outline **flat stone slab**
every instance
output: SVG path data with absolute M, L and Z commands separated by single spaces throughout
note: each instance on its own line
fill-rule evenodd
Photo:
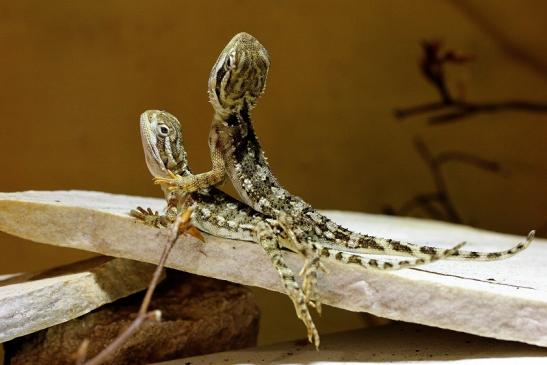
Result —
M 324 303 L 353 311 L 368 312 L 381 317 L 412 322 L 490 337 L 547 346 L 547 240 L 537 238 L 529 249 L 507 260 L 491 262 L 442 261 L 417 268 L 390 272 L 368 271 L 364 269 L 335 262 L 325 262 L 329 273 L 320 276 L 319 287 Z M 147 262 L 157 262 L 169 231 L 146 226 L 127 215 L 130 210 L 139 205 L 160 210 L 164 205 L 163 200 L 93 192 L 75 191 L 30 192 L 0 194 L 0 230 L 35 241 L 87 250 Z M 178 242 L 169 258 L 167 266 L 189 272 L 282 292 L 282 287 L 278 276 L 261 248 L 256 244 L 218 238 L 206 235 L 206 243 L 184 237 Z M 462 241 L 468 242 L 467 248 L 479 251 L 503 250 L 523 241 L 526 232 L 521 236 L 505 235 L 458 225 L 416 219 L 343 212 L 325 212 L 336 221 L 360 232 L 418 243 L 447 247 Z M 303 262 L 296 254 L 286 253 L 290 267 L 297 272 Z
M 177 365 L 242 364 L 310 364 L 333 365 L 347 364 L 358 365 L 383 365 L 387 363 L 395 363 L 399 365 L 453 365 L 517 364 L 521 365 L 543 364 L 547 363 L 547 349 L 515 342 L 502 341 L 413 324 L 397 323 L 389 325 L 339 333 L 323 336 L 319 352 L 305 341 L 293 341 L 272 345 L 220 353 L 185 358 L 161 363 L 161 365 Z
M 48 327 L 62 323 L 87 313 L 101 306 L 146 288 L 150 282 L 155 266 L 143 262 L 102 256 L 42 272 L 12 275 L 6 275 L 0 278 L 0 342 L 4 342 L 20 336 L 26 335 Z
M 149 321 L 143 324 L 143 328 L 128 338 L 104 364 L 128 365 L 145 364 L 192 356 L 256 346 L 259 322 L 259 310 L 252 293 L 249 288 L 228 282 L 189 274 L 173 270 L 167 273 L 166 278 L 157 288 L 150 304 L 150 310 L 160 310 L 162 314 L 162 321 Z M 15 339 L 4 344 L 5 355 L 4 364 L 17 365 L 40 364 L 75 365 L 73 356 L 84 338 L 89 340 L 87 359 L 92 358 L 107 346 L 131 323 L 139 309 L 145 293 L 140 292 L 104 306 L 76 319 Z

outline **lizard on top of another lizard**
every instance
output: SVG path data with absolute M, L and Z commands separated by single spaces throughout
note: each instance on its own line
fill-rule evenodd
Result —
M 194 207 L 191 219 L 194 226 L 203 231 L 219 237 L 257 242 L 265 250 L 281 278 L 288 296 L 293 301 L 298 317 L 306 324 L 309 341 L 319 345 L 319 336 L 308 310 L 307 304 L 313 304 L 301 290 L 292 272 L 285 263 L 281 249 L 285 248 L 296 252 L 300 252 L 299 244 L 285 228 L 274 219 L 255 210 L 214 187 L 204 188 L 192 193 L 186 194 L 164 188 L 167 204 L 166 215 L 160 215 L 148 209 L 138 208 L 130 214 L 153 226 L 167 225 L 174 222 L 177 213 L 185 211 L 189 206 Z M 184 147 L 181 127 L 179 121 L 172 115 L 164 111 L 151 110 L 143 113 L 140 119 L 140 130 L 147 167 L 154 177 L 166 177 L 169 171 L 184 176 L 192 176 Z M 367 258 L 314 242 L 315 249 L 326 254 L 330 259 L 347 262 L 371 269 L 380 270 L 391 270 L 416 266 L 440 259 L 454 252 L 459 246 L 419 259 L 396 261 L 389 261 Z
M 212 69 L 209 80 L 209 98 L 215 112 L 209 136 L 209 144 L 213 167 L 211 171 L 191 176 L 173 176 L 156 179 L 156 183 L 164 185 L 170 189 L 182 192 L 190 192 L 204 187 L 221 183 L 227 174 L 244 202 L 256 210 L 285 223 L 293 232 L 300 243 L 310 248 L 311 254 L 310 265 L 317 267 L 318 254 L 310 246 L 310 242 L 326 242 L 353 252 L 422 257 L 439 252 L 440 248 L 425 246 L 353 232 L 337 224 L 317 211 L 302 199 L 293 195 L 281 186 L 272 173 L 254 130 L 250 115 L 265 87 L 270 61 L 267 50 L 252 36 L 246 33 L 239 33 L 233 37 L 221 53 Z M 531 231 L 525 241 L 507 250 L 495 252 L 483 252 L 456 250 L 448 259 L 495 260 L 507 258 L 527 248 L 533 239 L 535 231 Z M 315 274 L 313 267 L 310 271 L 312 278 Z

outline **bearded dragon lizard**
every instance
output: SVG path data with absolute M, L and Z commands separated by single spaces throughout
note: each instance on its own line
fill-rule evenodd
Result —
M 282 253 L 282 247 L 300 253 L 299 245 L 292 233 L 275 220 L 253 209 L 214 187 L 207 187 L 188 194 L 177 192 L 163 187 L 167 202 L 166 215 L 160 215 L 152 210 L 139 207 L 130 214 L 151 225 L 158 226 L 166 226 L 174 221 L 178 212 L 184 211 L 189 207 L 193 207 L 192 225 L 203 231 L 219 237 L 256 242 L 261 245 L 270 258 L 282 280 L 287 294 L 293 302 L 298 316 L 307 327 L 309 340 L 319 346 L 319 336 L 311 317 L 307 305 L 312 304 L 298 284 L 293 273 L 286 265 Z M 156 178 L 168 176 L 169 172 L 188 177 L 192 176 L 183 144 L 182 130 L 179 121 L 172 115 L 166 112 L 151 110 L 143 113 L 140 119 L 140 129 L 146 163 L 151 174 Z M 345 262 L 376 270 L 391 270 L 411 267 L 434 261 L 453 254 L 461 245 L 418 259 L 394 261 L 366 258 L 362 256 L 342 251 L 327 244 L 312 243 L 314 249 L 331 259 Z
M 311 250 L 310 268 L 307 272 L 308 278 L 305 282 L 305 290 L 310 298 L 316 299 L 313 291 L 319 254 L 327 256 L 327 252 L 317 253 L 311 246 L 311 242 L 327 242 L 351 252 L 427 257 L 432 254 L 440 253 L 440 248 L 419 245 L 357 233 L 344 228 L 318 212 L 310 205 L 298 197 L 293 195 L 281 186 L 271 171 L 252 125 L 250 113 L 265 88 L 270 59 L 267 51 L 257 39 L 246 33 L 240 33 L 233 37 L 221 53 L 210 74 L 208 93 L 215 112 L 209 137 L 209 142 L 213 167 L 211 171 L 197 175 L 187 176 L 172 174 L 170 176 L 156 179 L 156 183 L 166 185 L 170 189 L 182 192 L 191 192 L 204 187 L 221 183 L 227 175 L 244 201 L 256 210 L 289 226 L 300 243 Z M 456 259 L 489 260 L 505 259 L 527 248 L 533 239 L 535 231 L 531 231 L 525 241 L 508 250 L 496 252 L 483 252 L 456 250 L 448 258 Z

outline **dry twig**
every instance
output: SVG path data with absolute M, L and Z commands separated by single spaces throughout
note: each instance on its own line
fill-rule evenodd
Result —
M 448 105 L 452 104 L 454 100 L 446 84 L 446 75 L 445 64 L 464 64 L 474 59 L 473 55 L 453 50 L 443 50 L 442 44 L 439 40 L 422 41 L 423 56 L 420 62 L 420 69 L 425 78 L 434 85 L 440 95 L 443 105 Z
M 439 102 L 429 103 L 403 109 L 395 109 L 395 118 L 402 119 L 416 115 L 433 112 L 438 112 L 428 118 L 430 125 L 436 125 L 449 123 L 458 121 L 464 118 L 472 116 L 477 114 L 505 112 L 510 111 L 518 111 L 532 113 L 547 113 L 547 103 L 541 103 L 518 100 L 509 100 L 511 101 L 477 103 L 458 101 L 454 101 L 450 104 L 446 104 Z
M 396 109 L 394 113 L 396 118 L 401 120 L 413 116 L 423 114 L 434 113 L 429 119 L 430 124 L 435 125 L 453 122 L 460 120 L 463 118 L 483 113 L 491 113 L 511 111 L 517 111 L 533 113 L 547 113 L 547 103 L 536 102 L 521 100 L 509 100 L 494 102 L 470 102 L 455 99 L 448 88 L 446 81 L 446 64 L 464 64 L 473 60 L 475 56 L 452 50 L 443 50 L 441 41 L 424 41 L 422 43 L 423 55 L 420 61 L 420 69 L 426 80 L 434 86 L 440 96 L 440 101 L 427 103 L 405 108 Z
M 507 175 L 507 171 L 503 170 L 498 162 L 485 159 L 468 153 L 457 151 L 448 151 L 433 155 L 423 140 L 419 138 L 415 138 L 414 143 L 415 148 L 431 173 L 435 187 L 435 191 L 433 192 L 418 194 L 403 204 L 400 209 L 395 209 L 391 207 L 384 208 L 384 213 L 394 215 L 408 215 L 413 211 L 420 208 L 426 212 L 431 218 L 448 221 L 456 223 L 463 223 L 461 217 L 451 199 L 445 178 L 442 172 L 442 168 L 446 163 L 455 162 L 467 164 L 489 172 Z
M 89 340 L 85 339 L 81 344 L 76 354 L 76 365 L 97 365 L 102 363 L 115 353 L 131 335 L 137 331 L 144 322 L 151 320 L 157 321 L 161 320 L 161 311 L 157 310 L 149 311 L 148 310 L 153 293 L 159 281 L 163 269 L 170 252 L 180 235 L 186 233 L 203 241 L 203 237 L 196 228 L 191 225 L 190 221 L 192 209 L 188 208 L 183 213 L 178 215 L 176 220 L 172 225 L 172 231 L 169 239 L 165 246 L 156 269 L 144 297 L 137 316 L 131 324 L 113 341 L 103 350 L 90 360 L 86 361 L 87 349 L 89 344 Z

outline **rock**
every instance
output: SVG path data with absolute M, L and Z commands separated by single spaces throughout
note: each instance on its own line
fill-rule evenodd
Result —
M 223 281 L 181 273 L 170 273 L 165 281 L 159 285 L 151 303 L 150 310 L 158 309 L 162 311 L 162 322 L 147 322 L 104 364 L 144 364 L 183 357 L 255 346 L 258 333 L 259 312 L 252 293 L 246 288 Z M 109 344 L 132 320 L 142 301 L 143 293 L 139 293 L 102 307 L 82 317 L 6 343 L 6 363 L 11 365 L 26 364 L 45 364 L 74 365 L 73 355 L 84 338 L 89 339 L 88 358 L 93 356 Z
M 191 357 L 163 363 L 160 365 L 186 365 L 233 364 L 325 364 L 384 365 L 389 362 L 399 365 L 472 365 L 501 364 L 538 365 L 547 363 L 547 349 L 514 342 L 502 341 L 408 323 L 394 323 L 388 325 L 338 333 L 322 336 L 321 351 L 317 352 L 313 346 L 304 341 L 293 341 L 242 350 Z
M 325 262 L 329 273 L 320 276 L 319 289 L 324 303 L 353 311 L 366 312 L 382 317 L 450 329 L 495 338 L 519 341 L 547 347 L 547 240 L 537 238 L 529 249 L 507 260 L 490 262 L 441 261 L 421 267 L 393 272 L 370 271 L 336 262 Z M 128 211 L 138 205 L 160 209 L 164 204 L 161 200 L 93 192 L 73 191 L 0 193 L 0 230 L 39 242 L 71 247 L 148 262 L 157 262 L 169 232 L 144 225 L 128 216 Z M 205 235 L 206 243 L 185 237 L 179 239 L 166 265 L 180 270 L 283 292 L 280 280 L 262 249 L 257 244 L 224 239 Z M 445 247 L 464 241 L 468 242 L 467 248 L 480 251 L 503 250 L 521 242 L 525 238 L 480 230 L 458 225 L 415 219 L 342 212 L 325 212 L 336 221 L 352 229 L 374 235 Z M 303 261 L 297 255 L 287 252 L 286 257 L 290 267 L 297 272 Z
M 102 256 L 90 259 L 39 273 L 12 275 L 5 277 L 0 282 L 0 343 L 17 337 L 22 336 L 64 322 L 85 314 L 98 307 L 146 288 L 150 282 L 155 266 L 137 261 Z

